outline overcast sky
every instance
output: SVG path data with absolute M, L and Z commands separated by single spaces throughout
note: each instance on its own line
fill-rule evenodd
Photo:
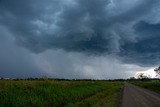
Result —
M 0 0 L 0 77 L 24 78 L 31 77 L 38 77 L 45 76 L 57 78 L 66 78 L 71 79 L 76 78 L 80 79 L 84 78 L 91 79 L 104 79 L 127 78 L 136 74 L 136 72 L 150 69 L 159 65 L 160 63 L 160 0 Z

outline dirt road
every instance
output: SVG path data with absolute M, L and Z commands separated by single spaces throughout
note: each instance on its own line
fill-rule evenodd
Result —
M 121 107 L 160 107 L 160 95 L 156 93 L 140 87 L 134 85 L 128 84 L 130 83 L 125 83 L 125 85 L 123 93 L 122 103 Z

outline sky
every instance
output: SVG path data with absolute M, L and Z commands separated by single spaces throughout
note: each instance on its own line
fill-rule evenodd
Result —
M 77 79 L 108 79 L 127 78 L 136 75 L 137 72 L 150 72 L 155 67 L 159 66 L 160 62 L 160 0 L 0 0 L 0 77 L 20 78 L 37 77 L 47 76 L 54 78 Z

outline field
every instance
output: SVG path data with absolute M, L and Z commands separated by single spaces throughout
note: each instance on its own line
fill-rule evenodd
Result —
M 118 82 L 98 81 L 67 81 L 47 80 L 36 80 L 32 81 L 26 80 L 21 80 L 17 81 L 13 80 L 1 80 L 0 83 L 0 107 L 59 107 L 63 106 L 68 107 L 88 107 L 92 106 L 111 107 L 117 107 L 119 103 L 119 101 L 121 97 L 121 92 L 123 87 L 123 83 L 122 82 Z
M 160 93 L 160 81 L 152 80 L 154 81 L 148 81 L 134 82 L 130 82 L 133 84 L 147 89 Z

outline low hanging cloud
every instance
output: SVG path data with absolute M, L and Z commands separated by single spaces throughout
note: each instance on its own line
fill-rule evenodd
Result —
M 14 43 L 14 39 L 8 30 L 0 26 L 1 31 L 0 48 L 0 77 L 10 77 L 14 78 L 18 77 L 19 78 L 36 77 L 43 76 L 45 74 L 43 70 L 39 68 L 38 63 L 37 65 L 33 59 L 32 53 L 31 55 L 29 51 L 27 51 L 27 50 L 15 45 Z
M 159 64 L 160 54 L 159 39 L 160 41 L 160 18 L 159 20 L 160 12 L 160 0 L 120 0 L 80 0 L 30 0 L 15 0 L 17 1 L 9 0 L 0 0 L 0 31 L 7 29 L 0 35 L 2 42 L 9 32 L 11 38 L 13 38 L 12 42 L 13 47 L 6 47 L 6 45 L 10 43 L 9 39 L 5 39 L 6 43 L 2 43 L 1 50 L 6 50 L 0 54 L 1 59 L 6 53 L 10 53 L 10 48 L 17 51 L 16 56 L 29 56 L 28 63 L 32 62 L 34 64 L 25 64 L 25 66 L 32 65 L 32 67 L 29 66 L 31 74 L 34 69 L 41 69 L 41 72 L 36 73 L 36 75 L 44 74 L 53 75 L 60 78 L 107 78 L 125 78 L 130 75 L 135 71 L 144 67 L 154 66 Z M 0 70 L 7 67 L 3 66 L 5 59 L 0 62 L 2 66 Z M 19 65 L 10 64 L 17 68 L 24 68 L 15 66 Z M 27 61 L 23 58 L 20 58 L 21 61 Z M 110 64 L 115 66 L 110 69 Z M 26 50 L 21 53 L 20 50 Z M 120 74 L 124 74 L 121 77 Z
M 125 64 L 121 62 L 116 58 L 118 57 L 113 55 L 97 56 L 86 56 L 85 54 L 72 52 L 68 52 L 61 50 L 52 51 L 54 50 L 48 50 L 44 52 L 38 55 L 39 56 L 35 55 L 36 64 L 37 63 L 39 63 L 40 68 L 45 71 L 46 71 L 46 74 L 50 75 L 52 78 L 52 76 L 55 78 L 65 78 L 74 79 L 72 78 L 81 79 L 85 79 L 83 78 L 92 79 L 113 79 L 126 78 L 134 75 L 136 70 L 145 70 L 147 69 L 133 64 Z

